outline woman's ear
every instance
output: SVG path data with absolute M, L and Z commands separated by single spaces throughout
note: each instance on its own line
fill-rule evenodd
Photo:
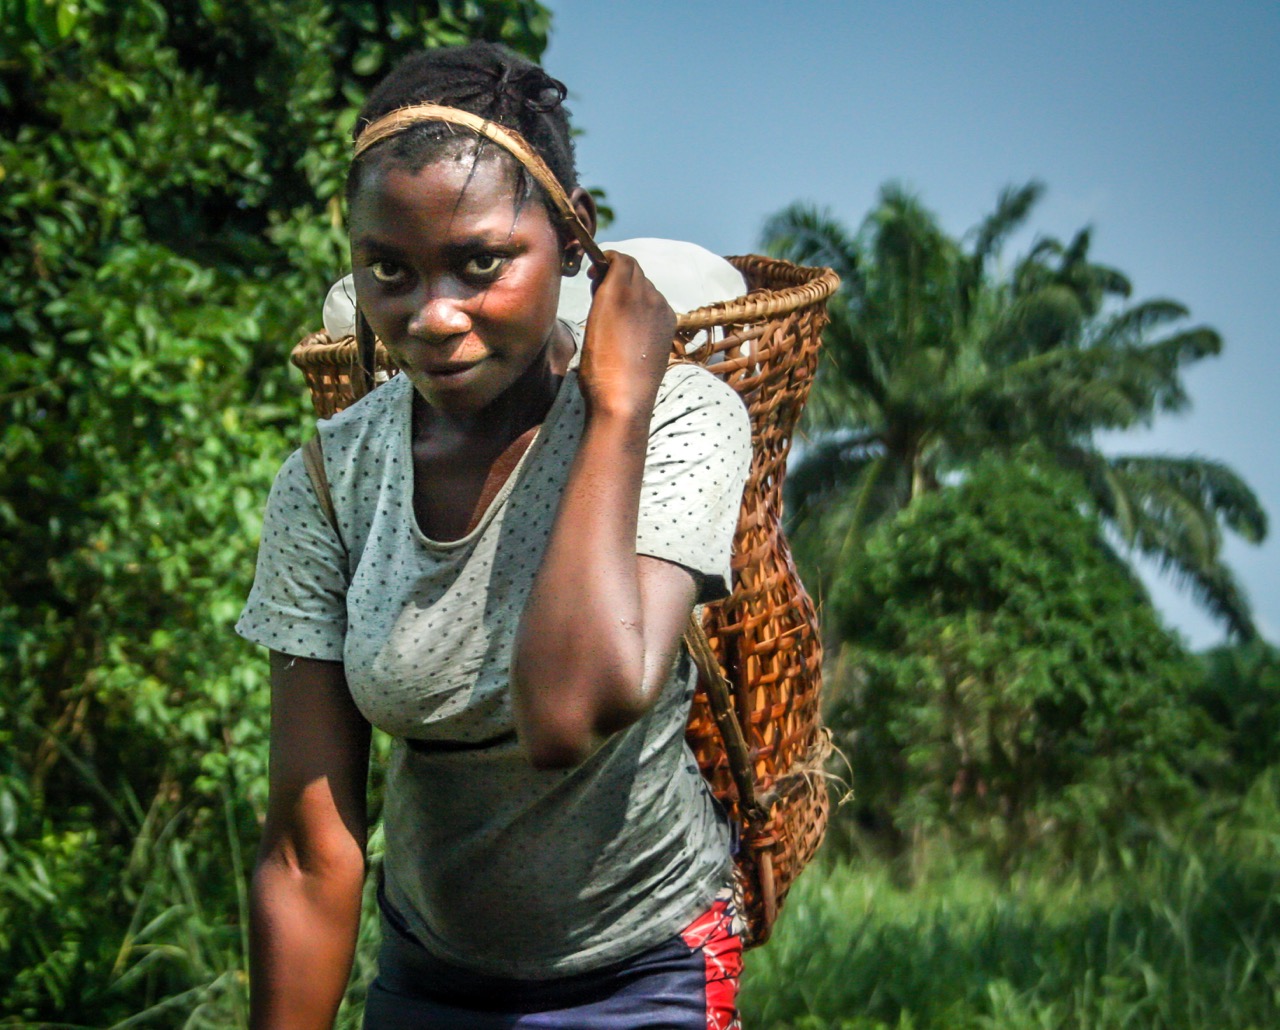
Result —
M 595 197 L 578 186 L 570 195 L 568 199 L 582 224 L 589 230 L 591 237 L 595 238 Z M 570 235 L 564 240 L 561 261 L 561 275 L 576 275 L 582 265 L 582 258 L 585 254 L 582 244 Z
M 577 187 L 570 195 L 570 200 L 578 217 L 593 237 L 596 231 L 597 213 L 594 198 L 584 189 Z M 564 242 L 562 265 L 562 274 L 568 276 L 577 274 L 584 256 L 584 249 L 578 240 L 571 236 Z
M 594 198 L 588 191 L 581 187 L 576 187 L 570 195 L 570 201 L 580 219 L 594 238 L 597 231 L 597 210 Z

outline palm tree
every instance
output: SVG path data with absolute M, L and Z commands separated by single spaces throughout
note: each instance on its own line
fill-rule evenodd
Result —
M 778 257 L 836 268 L 844 284 L 831 303 L 823 359 L 806 420 L 807 442 L 788 476 L 788 502 L 799 551 L 830 570 L 855 554 L 867 527 L 943 483 L 984 452 L 1014 453 L 1027 449 L 1077 471 L 1095 509 L 1128 548 L 1153 558 L 1242 640 L 1256 637 L 1247 597 L 1220 557 L 1223 527 L 1254 543 L 1266 536 L 1267 517 L 1251 488 L 1225 464 L 1196 457 L 1102 454 L 1096 434 L 1149 424 L 1158 413 L 1184 409 L 1183 368 L 1222 349 L 1220 336 L 1207 326 L 1184 327 L 1188 309 L 1171 299 L 1127 304 L 1132 289 L 1124 274 L 1089 259 L 1090 231 L 1084 229 L 1066 244 L 1042 237 L 1006 272 L 999 265 L 1002 247 L 1025 224 L 1044 188 L 1035 182 L 1003 191 L 993 212 L 961 240 L 950 238 L 916 198 L 897 185 L 888 185 L 856 236 L 826 213 L 797 203 L 771 218 L 764 231 L 764 245 Z

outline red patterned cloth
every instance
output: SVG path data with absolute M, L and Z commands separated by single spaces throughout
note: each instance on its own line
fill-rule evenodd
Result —
M 681 938 L 690 949 L 701 951 L 705 962 L 706 1004 L 706 1030 L 740 1030 L 736 1002 L 743 965 L 743 952 L 741 931 L 732 892 L 721 893 L 709 909 L 681 932 Z

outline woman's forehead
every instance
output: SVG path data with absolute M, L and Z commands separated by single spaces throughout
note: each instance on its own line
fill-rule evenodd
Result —
M 514 231 L 519 224 L 531 230 L 550 225 L 544 206 L 531 198 L 511 159 L 494 147 L 451 150 L 419 166 L 393 159 L 381 161 L 367 169 L 352 203 L 351 226 L 353 237 L 367 230 L 383 232 L 412 224 L 418 227 L 430 223 L 437 232 L 446 232 L 450 226 L 478 231 Z

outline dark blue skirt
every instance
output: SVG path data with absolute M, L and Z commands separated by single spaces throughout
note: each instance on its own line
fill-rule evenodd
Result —
M 447 964 L 434 957 L 412 936 L 396 913 L 383 904 L 382 919 L 383 936 L 378 975 L 369 990 L 364 1017 L 364 1030 L 424 1030 L 437 1027 L 452 1030 L 526 1030 L 639 1030 L 643 1028 L 674 1030 L 732 1030 L 737 1027 L 736 1000 L 742 951 L 733 900 L 722 896 L 680 934 L 620 963 L 578 975 L 550 980 L 526 981 L 487 976 Z

